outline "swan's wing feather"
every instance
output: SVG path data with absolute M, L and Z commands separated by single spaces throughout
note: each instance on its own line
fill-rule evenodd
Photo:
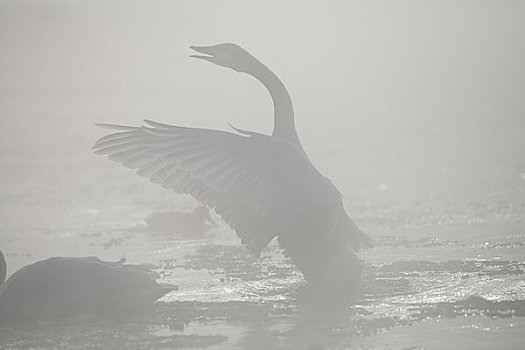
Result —
M 176 192 L 189 194 L 215 210 L 236 232 L 246 246 L 257 255 L 286 225 L 286 208 L 294 203 L 293 192 L 293 184 L 302 169 L 296 163 L 308 166 L 309 161 L 288 142 L 258 134 L 247 136 L 214 130 L 173 126 L 150 121 L 144 121 L 150 126 L 136 127 L 104 126 L 118 131 L 99 140 L 94 147 L 96 153 L 106 155 L 112 160 L 120 163 L 129 168 L 136 169 L 138 175 L 148 177 L 151 181 Z

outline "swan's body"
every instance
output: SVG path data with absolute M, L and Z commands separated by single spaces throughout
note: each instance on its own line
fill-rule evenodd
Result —
M 159 234 L 163 237 L 176 235 L 174 236 L 181 238 L 195 238 L 204 236 L 209 230 L 216 226 L 216 224 L 210 216 L 208 208 L 199 205 L 192 213 L 182 212 L 177 212 L 175 211 L 154 213 L 145 218 L 146 230 L 152 233 Z
M 240 47 L 232 44 L 221 44 L 216 46 L 191 48 L 208 56 L 192 56 L 254 76 L 269 89 L 274 105 L 275 124 L 272 136 L 236 129 L 239 134 L 213 130 L 179 127 L 147 121 L 148 127 L 131 127 L 108 125 L 101 126 L 120 131 L 101 138 L 94 147 L 97 153 L 109 155 L 110 159 L 133 169 L 138 169 L 137 174 L 176 192 L 189 194 L 216 211 L 237 233 L 243 243 L 257 255 L 275 236 L 310 283 L 325 288 L 338 287 L 356 282 L 360 278 L 361 265 L 354 252 L 366 238 L 347 215 L 344 209 L 340 193 L 326 177 L 319 173 L 306 156 L 295 129 L 293 109 L 290 97 L 284 86 L 274 73 Z
M 151 306 L 155 301 L 177 287 L 170 285 L 161 285 L 156 282 L 156 274 L 142 266 L 125 264 L 121 261 L 117 262 L 106 262 L 94 257 L 77 258 L 69 257 L 53 257 L 24 267 L 12 275 L 0 288 L 0 321 L 11 320 L 31 320 L 65 318 L 94 313 L 109 316 L 120 315 L 144 310 Z M 0 270 L 7 265 L 0 251 Z

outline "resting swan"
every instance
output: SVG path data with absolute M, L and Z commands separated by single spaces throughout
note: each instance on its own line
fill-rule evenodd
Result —
M 217 226 L 216 222 L 211 218 L 208 207 L 198 206 L 191 213 L 174 211 L 162 212 L 153 213 L 144 219 L 146 226 L 146 231 L 164 238 L 202 238 L 213 228 Z
M 157 277 L 155 273 L 141 266 L 124 264 L 124 258 L 117 262 L 107 262 L 94 257 L 55 257 L 40 261 L 22 268 L 16 272 L 5 282 L 7 266 L 3 255 L 0 251 L 0 322 L 8 320 L 28 321 L 74 317 L 86 314 L 95 314 L 107 316 L 123 315 L 146 310 L 158 299 L 169 292 L 178 288 L 173 285 L 161 285 L 156 282 Z
M 146 126 L 136 127 L 102 124 L 98 126 L 117 131 L 98 140 L 94 147 L 96 153 L 108 155 L 110 160 L 118 162 L 167 189 L 191 195 L 204 204 L 212 208 L 234 229 L 244 245 L 256 255 L 276 236 L 285 253 L 291 258 L 310 284 L 320 288 L 329 289 L 355 285 L 360 278 L 362 265 L 354 252 L 368 242 L 367 236 L 359 230 L 344 210 L 341 195 L 334 185 L 316 169 L 308 159 L 298 138 L 294 123 L 294 114 L 290 96 L 280 79 L 263 64 L 239 46 L 230 43 L 211 46 L 191 46 L 192 50 L 205 54 L 191 56 L 253 76 L 267 87 L 274 103 L 274 128 L 272 136 L 233 128 L 237 133 L 214 130 L 173 126 L 145 120 Z

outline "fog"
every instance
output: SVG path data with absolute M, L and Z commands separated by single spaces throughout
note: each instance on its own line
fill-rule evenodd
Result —
M 201 243 L 154 241 L 136 230 L 150 213 L 175 210 L 191 213 L 198 201 L 161 189 L 93 152 L 92 145 L 107 132 L 94 126 L 95 122 L 139 126 L 145 118 L 172 125 L 232 131 L 229 125 L 270 135 L 273 127 L 272 101 L 266 89 L 253 77 L 190 58 L 190 45 L 239 44 L 271 69 L 283 81 L 293 100 L 297 133 L 312 163 L 338 187 L 349 215 L 379 246 L 359 256 L 368 264 L 394 264 L 394 279 L 407 271 L 395 264 L 408 260 L 442 263 L 484 257 L 522 264 L 525 199 L 525 3 L 518 1 L 173 1 L 22 1 L 0 1 L 0 220 L 0 246 L 8 263 L 9 275 L 22 266 L 50 256 L 96 256 L 115 261 L 126 251 L 131 262 L 157 264 L 164 259 L 195 254 L 200 262 L 222 245 L 240 250 L 217 255 L 248 265 L 255 264 L 236 236 L 224 223 Z M 163 316 L 177 309 L 177 300 L 210 302 L 190 295 L 204 295 L 202 282 L 207 268 L 193 267 L 172 274 L 181 291 L 163 304 Z M 498 293 L 475 280 L 467 288 L 443 293 L 443 302 L 458 303 L 475 294 L 491 302 L 515 301 L 522 304 L 525 297 L 514 279 L 503 298 L 488 298 Z M 272 339 L 264 326 L 249 337 L 233 326 L 237 319 L 222 323 L 228 342 L 216 345 L 223 348 L 267 339 L 269 348 L 291 345 L 285 341 Z M 439 345 L 439 330 L 419 339 L 399 323 L 403 317 L 382 309 L 405 340 L 396 345 Z M 402 301 L 407 304 L 426 300 L 431 287 L 468 272 L 445 265 L 447 277 L 427 284 L 416 291 L 422 298 Z M 124 232 L 133 232 L 131 243 L 103 248 L 103 244 Z M 367 336 L 361 339 L 364 346 L 393 345 L 388 338 Z M 291 263 L 272 251 L 265 258 L 270 267 Z M 325 333 L 314 342 L 333 347 L 344 343 Z M 265 289 L 276 291 L 295 274 L 289 272 Z M 241 285 L 237 302 L 253 291 L 253 284 Z M 226 279 L 233 276 L 227 263 L 216 262 Z M 205 290 L 222 301 L 228 293 Z M 504 244 L 517 244 L 498 251 L 488 249 Z M 388 297 L 393 297 L 398 287 L 388 286 Z M 282 297 L 295 306 L 296 295 Z M 81 234 L 93 235 L 90 241 L 78 240 Z M 374 334 L 381 326 L 374 322 L 369 327 Z M 8 330 L 9 339 L 25 339 Z M 509 332 L 510 338 L 519 342 L 520 336 Z M 495 344 L 490 334 L 484 344 Z M 250 328 L 252 320 L 240 319 Z M 404 250 L 394 249 L 402 241 Z M 517 322 L 523 330 L 522 314 Z M 273 300 L 264 293 L 262 301 Z M 376 306 L 366 309 L 373 314 Z
M 53 157 L 70 157 L 80 160 L 93 160 L 89 147 L 98 132 L 91 126 L 96 121 L 136 123 L 144 117 L 176 124 L 227 130 L 227 122 L 246 129 L 269 133 L 272 126 L 270 99 L 265 90 L 254 79 L 189 60 L 188 46 L 232 42 L 242 45 L 276 72 L 285 83 L 293 98 L 299 135 L 315 162 L 339 182 L 355 181 L 356 186 L 345 186 L 345 190 L 352 191 L 358 186 L 387 183 L 391 188 L 402 187 L 397 196 L 416 184 L 470 186 L 472 178 L 498 166 L 518 183 L 524 168 L 524 82 L 523 5 L 519 2 L 497 2 L 486 1 L 445 3 L 427 2 L 326 2 L 286 3 L 202 2 L 114 2 L 110 5 L 95 1 L 73 4 L 66 1 L 23 1 L 2 3 L 1 37 L 2 158 Z M 445 174 L 450 168 L 469 167 L 469 173 L 459 180 Z

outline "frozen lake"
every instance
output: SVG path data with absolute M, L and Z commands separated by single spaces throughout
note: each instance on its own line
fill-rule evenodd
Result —
M 0 325 L 0 349 L 317 349 L 522 349 L 525 341 L 525 145 L 524 2 L 509 1 L 409 2 L 310 1 L 304 2 L 185 1 L 147 3 L 49 0 L 0 3 L 0 248 L 6 256 L 9 275 L 25 265 L 53 256 L 95 256 L 115 262 L 125 255 L 129 263 L 144 264 L 160 273 L 161 280 L 180 287 L 161 299 L 152 315 L 127 321 L 84 318 L 63 324 Z M 341 190 L 349 216 L 375 241 L 375 247 L 359 253 L 366 266 L 363 295 L 331 303 L 331 298 L 309 296 L 303 279 L 273 241 L 256 260 L 216 214 L 217 227 L 202 235 L 155 233 L 144 226 L 151 213 L 174 211 L 190 212 L 198 204 L 189 197 L 172 194 L 93 153 L 91 146 L 105 133 L 92 125 L 98 122 L 137 125 L 144 118 L 172 124 L 232 131 L 227 125 L 269 134 L 272 128 L 272 102 L 263 87 L 251 77 L 188 59 L 190 45 L 205 45 L 223 42 L 238 42 L 277 73 L 291 93 L 299 137 L 313 164 Z
M 375 241 L 375 247 L 359 254 L 367 266 L 364 296 L 329 306 L 329 300 L 308 301 L 302 277 L 273 241 L 258 261 L 242 246 L 235 234 L 214 215 L 220 226 L 199 237 L 186 237 L 183 232 L 159 235 L 145 229 L 144 219 L 153 212 L 176 210 L 189 212 L 197 205 L 191 198 L 169 193 L 98 156 L 90 156 L 89 143 L 96 137 L 81 136 L 79 143 L 86 146 L 59 151 L 73 154 L 42 157 L 27 155 L 25 160 L 4 153 L 2 160 L 0 245 L 6 256 L 10 274 L 23 266 L 51 256 L 98 256 L 107 260 L 118 260 L 124 253 L 130 263 L 146 264 L 159 272 L 162 281 L 176 284 L 180 287 L 160 300 L 155 315 L 126 322 L 89 319 L 66 325 L 40 324 L 21 327 L 5 325 L 0 328 L 0 349 L 87 349 L 95 346 L 126 349 L 203 348 L 318 348 L 395 349 L 418 348 L 444 349 L 454 347 L 477 349 L 501 347 L 503 340 L 506 348 L 520 348 L 525 332 L 525 211 L 524 180 L 510 181 L 508 169 L 496 169 L 492 178 L 472 186 L 484 186 L 493 190 L 470 197 L 468 192 L 448 193 L 431 187 L 440 185 L 435 179 L 422 194 L 401 197 L 386 184 L 355 176 L 339 187 L 355 189 L 345 194 L 345 202 L 351 216 Z M 47 150 L 35 149 L 34 153 L 53 154 L 53 140 Z M 451 168 L 452 175 L 464 176 L 465 169 Z M 330 157 L 336 160 L 346 158 L 342 150 Z M 373 171 L 360 166 L 357 173 Z M 504 180 L 512 183 L 508 190 L 503 187 Z M 355 185 L 359 180 L 366 185 L 359 188 Z M 493 181 L 499 175 L 503 180 Z

